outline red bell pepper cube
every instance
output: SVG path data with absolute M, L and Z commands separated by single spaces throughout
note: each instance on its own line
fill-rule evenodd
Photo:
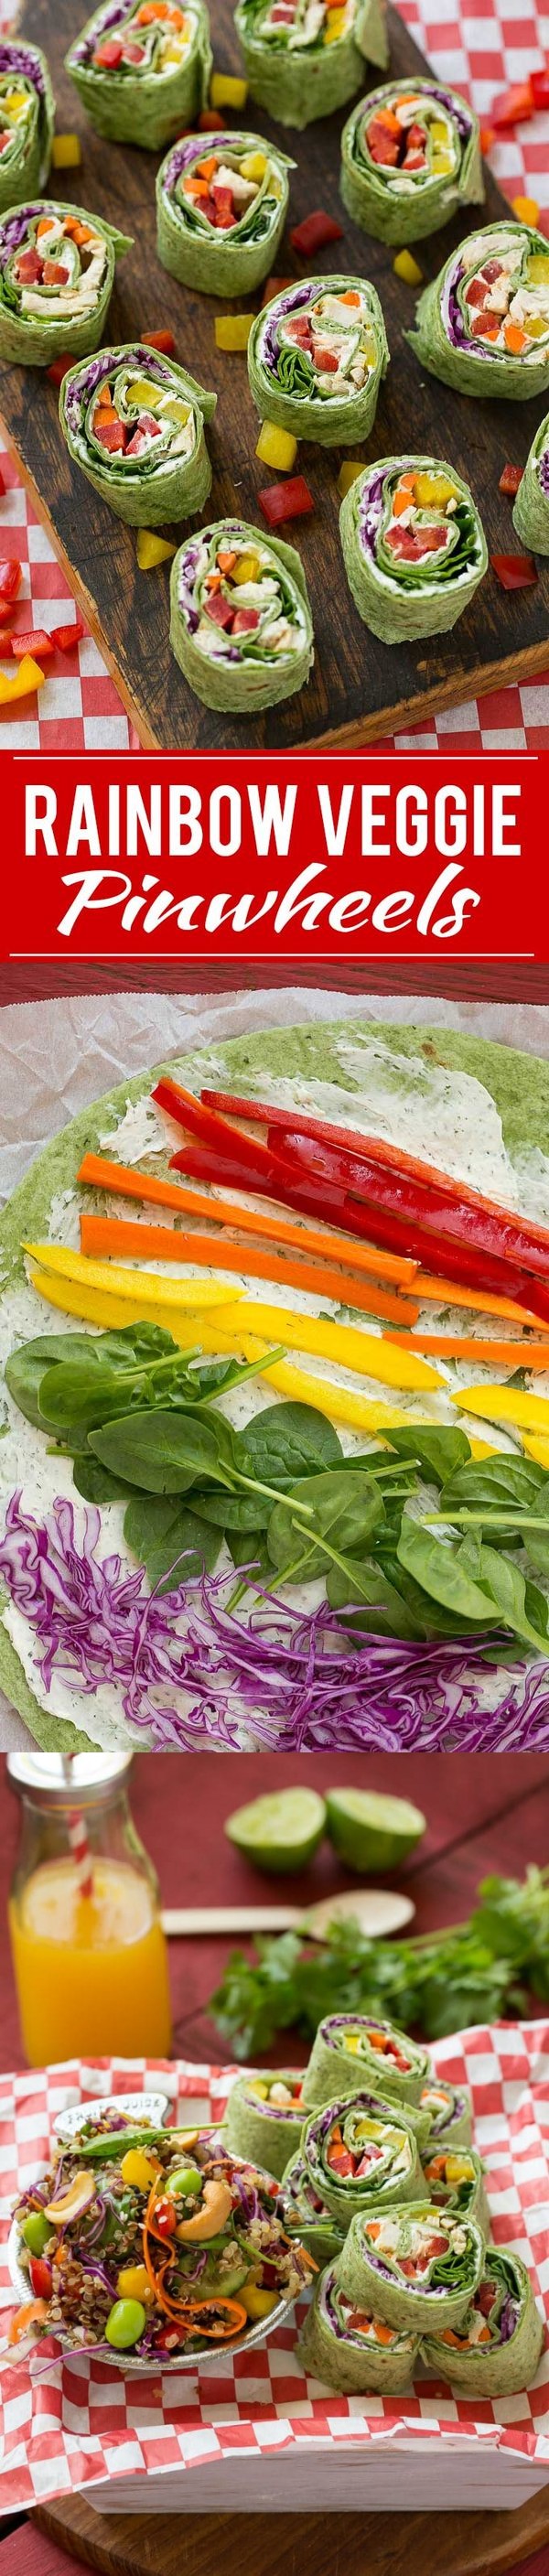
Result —
M 214 624 L 222 630 L 231 630 L 235 613 L 230 601 L 220 592 L 211 594 L 204 606 L 204 612 Z
M 46 260 L 43 267 L 43 283 L 47 286 L 67 284 L 69 280 L 69 270 L 58 262 Z
M 96 49 L 93 60 L 95 68 L 116 69 L 122 60 L 123 48 L 121 40 L 114 38 L 103 41 Z
M 274 485 L 264 488 L 258 494 L 259 505 L 269 525 L 273 527 L 310 513 L 315 507 L 314 499 L 303 476 L 298 476 L 288 480 L 284 485 Z
M 196 121 L 197 130 L 205 132 L 225 131 L 225 121 L 219 110 L 209 108 L 202 111 Z
M 491 554 L 490 561 L 502 588 L 510 591 L 536 585 L 538 578 L 537 568 L 530 555 L 499 555 Z
M 22 251 L 16 263 L 16 276 L 21 283 L 30 284 L 41 278 L 43 262 L 42 257 L 33 247 L 26 251 Z
M 326 245 L 343 238 L 343 229 L 337 220 L 321 210 L 315 210 L 290 232 L 290 240 L 293 248 L 299 255 L 306 259 Z
M 504 496 L 515 497 L 519 489 L 523 476 L 523 468 L 507 463 L 504 468 L 499 479 L 499 490 Z
M 167 355 L 172 355 L 175 350 L 175 336 L 169 329 L 161 330 L 141 334 L 143 345 L 149 346 Z
M 536 71 L 531 74 L 531 86 L 535 111 L 546 110 L 549 106 L 549 69 L 545 67 L 540 71 Z
M 84 634 L 84 626 L 81 621 L 77 620 L 70 624 L 60 626 L 52 630 L 52 642 L 55 648 L 65 653 L 72 651 L 78 644 Z
M 13 601 L 17 595 L 20 588 L 22 576 L 22 567 L 21 562 L 14 558 L 7 560 L 0 560 L 0 598 L 5 601 Z
M 534 101 L 531 79 L 529 77 L 525 82 L 512 85 L 496 98 L 490 111 L 491 121 L 496 130 L 505 129 L 531 118 L 533 113 Z
M 16 659 L 23 658 L 26 653 L 37 658 L 43 658 L 50 655 L 54 649 L 52 637 L 43 627 L 35 630 L 13 632 L 9 638 L 12 654 Z
M 126 444 L 126 430 L 124 424 L 117 420 L 112 423 L 108 423 L 103 427 L 94 425 L 94 434 L 97 440 L 109 454 L 124 452 Z
M 234 617 L 232 631 L 234 635 L 257 631 L 260 621 L 259 610 L 250 607 L 238 609 Z
M 52 361 L 45 372 L 54 385 L 60 386 L 66 374 L 74 363 L 73 355 L 61 355 Z

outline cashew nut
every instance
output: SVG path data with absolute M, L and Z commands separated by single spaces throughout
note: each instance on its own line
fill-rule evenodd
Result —
M 232 2208 L 232 2195 L 229 2185 L 222 2180 L 211 2180 L 204 2183 L 203 2206 L 196 2215 L 180 2223 L 175 2231 L 177 2240 L 186 2243 L 207 2241 L 222 2231 L 228 2221 Z

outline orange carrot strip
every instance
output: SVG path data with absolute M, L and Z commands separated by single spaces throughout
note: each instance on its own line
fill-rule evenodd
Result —
M 194 1190 L 89 1153 L 84 1156 L 77 1179 L 121 1196 L 176 1209 L 179 1214 L 204 1217 L 210 1221 L 292 1246 L 306 1254 L 328 1255 L 350 1269 L 386 1279 L 403 1288 L 416 1287 L 416 1265 L 414 1261 L 376 1249 L 327 1227 L 300 1226 L 281 1216 L 272 1216 L 265 1206 L 253 1209 Z M 517 1318 L 523 1321 L 522 1309 L 516 1308 Z
M 485 1312 L 498 1316 L 503 1320 L 538 1326 L 543 1319 L 514 1302 L 498 1295 L 464 1287 L 446 1279 L 428 1275 L 419 1268 L 414 1279 L 414 1291 L 423 1302 L 433 1302 Z M 535 1282 L 532 1274 L 532 1290 L 535 1296 Z
M 357 1310 L 398 1321 L 416 1321 L 418 1308 L 385 1290 L 361 1281 L 353 1282 L 336 1267 L 310 1258 L 299 1262 L 270 1250 L 244 1247 L 213 1235 L 203 1235 L 85 1214 L 81 1218 L 81 1250 L 86 1256 L 101 1259 L 113 1256 L 158 1259 L 239 1272 L 295 1287 L 353 1305 Z
M 513 1341 L 483 1340 L 465 1336 L 434 1334 L 416 1332 L 411 1336 L 401 1331 L 388 1329 L 385 1339 L 409 1349 L 417 1344 L 418 1349 L 429 1354 L 451 1358 L 459 1358 L 506 1367 L 522 1367 L 534 1371 L 549 1370 L 549 1337 L 542 1342 Z
M 380 2320 L 373 2319 L 375 2337 L 380 2344 L 385 2345 L 390 2345 L 394 2337 L 394 2329 Z

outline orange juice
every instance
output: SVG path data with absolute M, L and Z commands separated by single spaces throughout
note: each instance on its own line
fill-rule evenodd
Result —
M 165 2056 L 170 2052 L 171 2026 L 166 1946 L 149 1879 L 124 1862 L 99 1855 L 93 1862 L 93 1896 L 81 1896 L 73 1858 L 56 1858 L 37 1867 L 11 1898 L 9 1912 L 11 1941 L 24 2047 L 30 2065 L 43 2065 L 75 2055 Z

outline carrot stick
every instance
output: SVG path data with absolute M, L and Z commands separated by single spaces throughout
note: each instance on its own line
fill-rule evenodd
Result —
M 334 1266 L 318 1261 L 296 1261 L 271 1251 L 240 1246 L 216 1236 L 191 1233 L 83 1214 L 81 1218 L 81 1250 L 85 1256 L 101 1259 L 117 1256 L 157 1259 L 230 1270 L 276 1281 L 353 1306 L 358 1310 L 385 1317 L 394 1322 L 411 1324 L 417 1320 L 418 1307 L 384 1289 L 352 1281 Z
M 482 1340 L 471 1337 L 415 1332 L 410 1336 L 400 1330 L 388 1329 L 385 1338 L 392 1343 L 409 1348 L 413 1346 L 430 1355 L 452 1358 L 461 1358 L 506 1367 L 522 1367 L 532 1371 L 549 1371 L 549 1338 L 539 1342 L 523 1340 Z
M 425 1273 L 419 1267 L 414 1278 L 414 1292 L 424 1302 L 433 1302 L 485 1312 L 500 1316 L 502 1320 L 518 1322 L 523 1326 L 529 1324 L 538 1326 L 542 1319 L 533 1312 L 496 1292 L 490 1293 L 462 1286 L 452 1281 Z M 532 1276 L 532 1293 L 535 1298 L 535 1280 Z
M 94 1185 L 108 1192 L 150 1204 L 169 1207 L 185 1215 L 199 1216 L 220 1224 L 294 1246 L 305 1254 L 328 1254 L 355 1270 L 363 1270 L 403 1286 L 415 1286 L 416 1261 L 382 1251 L 328 1228 L 295 1225 L 262 1207 L 258 1210 L 213 1198 L 211 1194 L 187 1189 L 155 1175 L 143 1174 L 134 1169 L 89 1153 L 84 1157 L 77 1176 L 78 1181 Z M 522 1321 L 522 1309 L 516 1311 Z

